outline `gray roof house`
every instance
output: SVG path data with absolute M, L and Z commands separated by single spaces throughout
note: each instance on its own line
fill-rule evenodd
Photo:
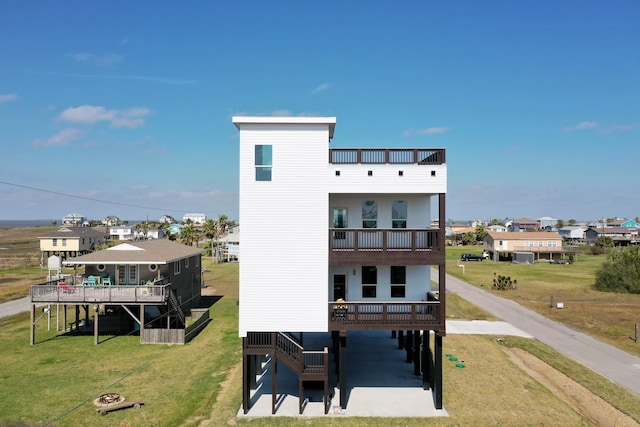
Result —
M 50 283 L 30 287 L 32 306 L 42 303 L 76 305 L 76 317 L 80 307 L 85 307 L 87 318 L 85 323 L 89 323 L 89 306 L 95 307 L 94 326 L 95 341 L 97 345 L 99 333 L 129 333 L 139 331 L 142 343 L 176 343 L 183 344 L 209 321 L 208 309 L 198 309 L 201 305 L 202 271 L 201 256 L 203 252 L 200 248 L 184 245 L 165 239 L 126 242 L 107 249 L 68 259 L 62 264 L 75 270 L 70 283 Z M 186 319 L 190 315 L 195 321 L 187 328 Z

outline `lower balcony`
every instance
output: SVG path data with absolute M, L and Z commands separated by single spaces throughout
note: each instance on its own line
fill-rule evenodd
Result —
M 57 285 L 35 285 L 30 287 L 30 298 L 32 303 L 78 304 L 79 303 L 94 303 L 107 304 L 111 303 L 120 304 L 127 303 L 131 304 L 150 303 L 159 303 L 164 304 L 168 297 L 169 289 L 169 285 L 141 286 L 70 286 L 63 282 Z
M 436 229 L 329 229 L 329 265 L 390 265 L 394 264 L 403 265 L 423 265 L 444 263 L 445 257 L 444 241 L 440 242 L 443 231 Z
M 435 330 L 444 331 L 445 327 L 444 311 L 440 301 L 428 301 L 424 302 L 393 302 L 328 302 L 329 330 L 333 331 L 340 330 Z

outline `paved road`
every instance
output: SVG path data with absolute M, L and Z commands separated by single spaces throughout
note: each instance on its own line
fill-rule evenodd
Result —
M 10 316 L 22 312 L 29 311 L 30 307 L 30 297 L 25 297 L 20 299 L 10 301 L 0 304 L 0 317 Z
M 611 345 L 603 343 L 583 333 L 577 331 L 525 308 L 514 302 L 469 284 L 447 274 L 446 285 L 447 291 L 454 293 L 480 307 L 494 315 L 531 335 L 544 344 L 588 367 L 640 396 L 640 358 L 629 354 Z M 432 280 L 437 281 L 437 270 L 432 270 Z

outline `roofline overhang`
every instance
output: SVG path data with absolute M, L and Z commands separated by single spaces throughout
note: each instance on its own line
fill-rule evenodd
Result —
M 325 124 L 329 126 L 329 138 L 333 139 L 336 121 L 336 117 L 304 117 L 296 116 L 298 117 L 286 116 L 233 116 L 232 121 L 236 127 L 240 130 L 241 125 L 246 124 Z

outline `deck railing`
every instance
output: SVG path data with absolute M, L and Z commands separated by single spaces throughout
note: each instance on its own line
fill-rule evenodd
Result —
M 331 250 L 346 251 L 429 251 L 438 249 L 438 241 L 439 229 L 334 229 L 329 229 L 330 237 L 330 246 Z
M 30 292 L 31 302 L 50 303 L 80 303 L 84 302 L 89 303 L 164 303 L 168 295 L 169 289 L 169 285 L 157 286 L 159 285 L 145 286 L 71 286 L 49 285 L 35 285 L 30 287 Z
M 329 163 L 336 164 L 406 164 L 429 165 L 440 165 L 445 163 L 445 149 L 329 149 Z
M 362 330 L 425 329 L 444 328 L 441 306 L 439 301 L 430 301 L 426 302 L 399 302 L 395 303 L 385 302 L 328 302 L 329 324 L 329 330 Z

